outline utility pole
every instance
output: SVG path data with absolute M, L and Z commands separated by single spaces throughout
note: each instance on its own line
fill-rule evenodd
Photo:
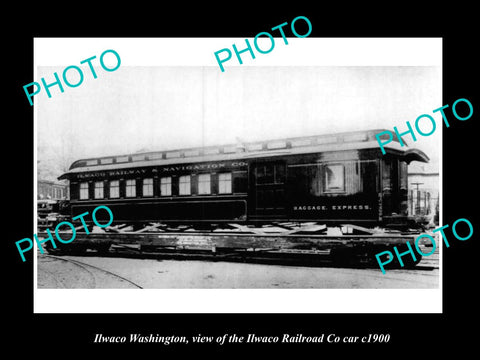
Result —
M 420 194 L 419 185 L 423 185 L 425 183 L 415 182 L 417 183 L 412 183 L 412 185 L 416 185 L 416 191 L 417 195 L 416 198 L 416 202 L 414 205 L 413 200 L 413 195 L 412 198 L 412 209 L 413 207 L 415 208 L 415 212 L 414 215 L 416 215 L 420 213 L 421 211 L 420 198 Z

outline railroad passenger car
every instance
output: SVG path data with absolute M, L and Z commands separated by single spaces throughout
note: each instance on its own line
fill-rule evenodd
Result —
M 317 222 L 321 224 L 358 224 L 370 226 L 406 225 L 408 218 L 408 194 L 407 165 L 413 161 L 428 162 L 428 157 L 421 150 L 401 146 L 395 141 L 385 145 L 386 155 L 382 155 L 375 136 L 384 129 L 371 130 L 272 140 L 220 146 L 213 146 L 83 159 L 75 161 L 59 179 L 69 179 L 71 217 L 91 211 L 99 205 L 108 205 L 114 216 L 114 223 L 130 223 L 138 228 L 152 222 L 169 224 L 174 227 L 183 224 L 193 224 L 199 227 L 225 223 L 256 224 L 287 222 Z

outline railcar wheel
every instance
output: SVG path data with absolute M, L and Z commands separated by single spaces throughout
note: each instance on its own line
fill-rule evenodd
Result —
M 100 254 L 107 254 L 109 251 L 111 244 L 109 243 L 103 243 L 96 245 L 95 250 Z
M 336 248 L 331 250 L 330 253 L 330 257 L 332 261 L 335 265 L 344 266 L 352 266 L 354 263 L 354 254 L 351 248 L 341 247 L 343 248 Z
M 140 251 L 143 252 L 154 252 L 157 248 L 156 246 L 150 245 L 140 245 Z
M 359 245 L 354 247 L 348 247 L 332 249 L 330 255 L 333 262 L 334 263 L 341 266 L 354 267 L 373 267 L 378 265 L 378 263 L 375 255 L 379 253 L 388 249 L 387 247 L 372 246 L 366 245 Z
M 53 255 L 63 255 L 64 253 L 61 248 L 57 247 L 58 248 L 54 248 L 50 243 L 47 243 L 44 248 L 46 249 L 48 254 Z
M 65 244 L 59 245 L 58 243 L 56 248 L 54 248 L 49 244 L 47 244 L 46 247 L 48 253 L 52 255 L 84 255 L 87 249 L 87 246 L 83 244 Z
M 375 256 L 375 255 L 385 251 L 389 251 L 392 255 L 388 254 L 388 259 L 387 255 L 383 255 L 382 261 L 388 261 L 389 257 L 393 256 L 393 260 L 383 265 L 384 269 L 410 269 L 415 267 L 422 260 L 422 256 L 415 252 L 415 261 L 410 254 L 405 254 L 402 258 L 403 265 L 402 267 L 394 249 L 396 247 L 399 254 L 406 253 L 409 249 L 407 245 L 395 245 L 397 246 L 378 246 L 374 247 L 375 251 L 372 252 L 372 257 L 374 264 L 378 268 L 379 264 Z
M 422 257 L 422 256 L 413 250 L 413 252 L 415 252 L 415 261 L 410 254 L 406 254 L 402 257 L 402 261 L 404 265 L 403 268 L 414 268 L 421 261 Z M 405 252 L 409 251 L 409 249 L 407 245 L 399 245 L 401 246 L 397 246 L 397 251 L 401 254 Z M 395 255 L 394 262 L 397 268 L 402 268 L 398 259 Z M 395 253 L 394 251 L 392 247 L 391 251 L 394 255 Z
M 65 254 L 72 255 L 81 255 L 85 254 L 86 250 L 87 250 L 87 246 L 83 244 L 67 244 L 62 246 L 62 249 Z

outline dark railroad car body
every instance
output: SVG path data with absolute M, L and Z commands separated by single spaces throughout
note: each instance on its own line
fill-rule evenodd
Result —
M 386 155 L 382 155 L 375 137 L 382 129 L 258 142 L 233 145 L 164 151 L 78 160 L 58 179 L 69 179 L 72 217 L 94 209 L 100 205 L 107 205 L 113 213 L 115 223 L 193 223 L 197 224 L 295 222 L 342 223 L 375 225 L 401 222 L 407 219 L 408 197 L 407 165 L 412 161 L 428 162 L 428 158 L 421 150 L 404 148 L 397 141 L 386 145 Z

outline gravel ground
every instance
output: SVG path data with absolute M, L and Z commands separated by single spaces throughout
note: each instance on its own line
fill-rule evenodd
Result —
M 74 263 L 50 257 L 42 256 L 38 258 L 37 288 L 41 289 L 58 288 L 74 289 L 76 288 L 91 289 L 95 288 L 112 289 L 137 288 L 135 286 L 115 276 L 86 266 L 78 265 Z
M 420 265 L 427 265 L 414 270 L 388 270 L 384 276 L 378 268 L 364 269 L 329 267 L 309 267 L 244 263 L 178 260 L 137 259 L 116 257 L 93 257 L 63 256 L 62 259 L 71 259 L 95 266 L 121 276 L 145 288 L 155 289 L 166 288 L 344 288 L 348 289 L 355 288 L 438 288 L 439 282 L 438 255 L 436 266 L 430 266 L 436 262 L 433 256 L 421 261 Z M 38 256 L 38 288 L 130 288 L 132 285 L 120 279 L 91 268 L 84 269 L 77 265 L 50 257 Z

